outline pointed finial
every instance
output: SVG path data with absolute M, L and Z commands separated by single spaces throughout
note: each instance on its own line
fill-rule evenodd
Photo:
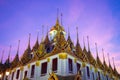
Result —
M 87 36 L 88 46 L 88 51 L 90 51 L 89 39 L 89 36 Z
M 60 24 L 59 23 L 59 9 L 57 7 L 57 16 L 56 25 Z
M 10 45 L 9 53 L 8 58 L 9 62 L 10 61 L 10 57 L 11 49 L 12 46 Z
M 78 27 L 76 27 L 77 35 L 77 43 L 79 43 L 79 38 L 78 31 Z
M 19 52 L 20 40 L 18 40 L 18 45 L 17 54 L 19 54 Z
M 39 42 L 39 30 L 37 33 L 37 42 Z
M 106 55 L 108 55 L 108 59 L 109 65 L 110 67 L 110 60 L 109 53 Z
M 4 49 L 2 52 L 1 62 L 2 64 L 4 53 Z
M 102 48 L 103 57 L 103 61 L 105 61 L 104 53 L 104 49 Z
M 83 35 L 83 43 L 85 49 L 85 40 Z
M 96 49 L 96 54 L 98 58 L 98 52 L 97 43 L 95 43 Z
M 115 69 L 114 57 L 112 57 L 114 69 Z
M 61 26 L 62 24 L 62 20 L 63 14 L 61 12 Z
M 28 48 L 30 48 L 30 43 L 31 33 L 29 33 L 29 37 L 28 44 Z
M 68 36 L 70 36 L 69 27 L 68 28 Z
M 42 42 L 44 38 L 44 25 L 42 25 Z

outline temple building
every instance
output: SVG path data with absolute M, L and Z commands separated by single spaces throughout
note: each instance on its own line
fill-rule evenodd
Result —
M 20 40 L 18 43 L 18 48 L 15 56 L 13 60 L 11 62 L 10 59 L 10 52 L 9 50 L 9 55 L 4 64 L 2 61 L 3 57 L 3 54 L 2 56 L 0 64 L 0 80 L 120 80 L 120 75 L 117 71 L 114 62 L 114 58 L 113 60 L 113 64 L 114 68 L 113 69 L 110 62 L 110 58 L 109 61 L 109 65 L 106 63 L 104 55 L 104 49 L 103 52 L 103 62 L 100 60 L 99 55 L 100 54 L 97 49 L 97 43 L 95 43 L 96 47 L 96 52 L 97 58 L 93 57 L 90 47 L 89 42 L 89 37 L 87 37 L 88 44 L 88 48 L 86 48 L 85 42 L 83 39 L 84 44 L 84 48 L 82 49 L 79 41 L 79 37 L 78 28 L 76 28 L 77 42 L 76 44 L 73 43 L 70 34 L 69 30 L 68 33 L 68 38 L 66 39 L 65 37 L 67 33 L 65 32 L 64 28 L 59 22 L 59 18 L 57 18 L 55 24 L 45 36 L 46 37 L 42 36 L 41 42 L 39 44 L 38 35 L 37 38 L 35 45 L 31 48 L 30 44 L 30 40 L 31 34 L 29 34 L 28 46 L 21 57 L 19 57 L 19 48 Z M 10 45 L 10 49 L 11 51 L 11 47 Z M 3 53 L 4 55 L 4 50 Z M 109 59 L 109 54 L 108 57 Z

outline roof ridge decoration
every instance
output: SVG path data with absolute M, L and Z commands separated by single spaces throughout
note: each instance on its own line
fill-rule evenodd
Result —
M 90 64 L 92 64 L 95 68 L 96 66 L 96 62 L 92 54 L 91 54 L 89 42 L 89 36 L 87 36 L 88 45 L 88 49 L 87 56 Z
M 31 54 L 30 41 L 31 34 L 29 32 L 29 40 L 27 49 L 25 50 L 21 58 L 21 61 L 23 65 L 27 64 L 31 59 L 32 58 Z
M 39 31 L 37 34 L 37 38 L 32 50 L 32 51 L 36 51 L 38 49 L 39 45 Z
M 97 58 L 96 57 L 97 66 L 101 69 L 103 70 L 104 68 L 102 63 L 99 57 L 98 52 L 97 43 L 95 43 L 96 48 L 96 52 Z
M 11 68 L 13 68 L 17 66 L 19 61 L 19 52 L 20 40 L 18 40 L 18 47 L 17 52 L 15 57 L 11 63 Z

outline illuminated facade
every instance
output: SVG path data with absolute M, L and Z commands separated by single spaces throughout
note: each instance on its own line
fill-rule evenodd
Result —
M 3 65 L 2 61 L 1 59 L 0 68 L 0 80 L 120 80 L 120 76 L 117 71 L 114 65 L 114 70 L 111 66 L 110 61 L 109 63 L 109 67 L 106 63 L 104 57 L 104 62 L 102 63 L 98 56 L 97 48 L 97 44 L 96 43 L 96 48 L 97 58 L 95 59 L 92 55 L 89 45 L 89 39 L 87 36 L 88 42 L 88 51 L 85 46 L 85 44 L 83 49 L 82 49 L 79 42 L 78 33 L 78 28 L 77 31 L 77 40 L 76 47 L 74 44 L 71 39 L 70 34 L 71 33 L 68 33 L 68 37 L 66 40 L 65 37 L 66 33 L 63 27 L 63 26 L 60 25 L 58 18 L 57 18 L 55 26 L 52 27 L 47 35 L 42 40 L 39 45 L 38 36 L 36 42 L 32 49 L 31 50 L 30 43 L 30 38 L 29 36 L 29 41 L 27 49 L 24 52 L 21 58 L 19 60 L 19 54 L 18 56 L 19 48 L 19 44 L 18 47 L 17 53 L 16 55 L 12 62 L 11 63 L 9 57 Z

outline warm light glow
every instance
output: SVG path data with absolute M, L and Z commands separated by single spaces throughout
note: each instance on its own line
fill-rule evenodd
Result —
M 0 79 L 2 77 L 1 73 L 0 75 Z
M 9 74 L 9 72 L 6 72 L 7 77 Z

